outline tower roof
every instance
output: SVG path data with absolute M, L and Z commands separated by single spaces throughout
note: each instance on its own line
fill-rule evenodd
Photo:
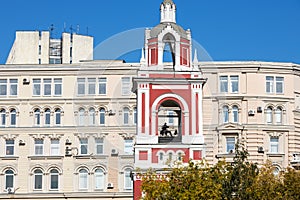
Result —
M 153 28 L 150 33 L 150 37 L 153 38 L 157 37 L 167 26 L 171 26 L 181 37 L 186 39 L 188 38 L 187 33 L 183 28 L 175 23 L 160 23 L 160 24 Z
M 171 0 L 164 0 L 162 4 L 166 5 L 166 4 L 170 3 L 168 4 L 173 4 L 175 3 Z

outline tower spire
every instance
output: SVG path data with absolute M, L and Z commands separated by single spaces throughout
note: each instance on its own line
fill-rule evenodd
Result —
M 161 5 L 161 21 L 160 21 L 161 23 L 168 22 L 176 23 L 176 7 L 175 3 L 171 0 L 164 0 Z

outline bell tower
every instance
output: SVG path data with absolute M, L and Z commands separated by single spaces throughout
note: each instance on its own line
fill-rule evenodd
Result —
M 141 65 L 137 76 L 134 80 L 134 90 L 137 95 L 137 103 L 138 115 L 135 151 L 135 167 L 145 171 L 149 168 L 158 169 L 162 169 L 172 167 L 175 162 L 187 163 L 191 159 L 196 161 L 205 158 L 205 146 L 203 134 L 202 103 L 202 98 L 203 86 L 206 82 L 198 66 L 197 57 L 193 58 L 196 63 L 192 63 L 192 43 L 190 30 L 185 30 L 180 26 L 176 24 L 176 6 L 172 0 L 164 0 L 160 7 L 161 9 L 161 19 L 160 24 L 153 28 L 145 30 L 145 47 L 142 52 Z M 141 181 L 140 177 L 134 175 L 134 199 L 139 199 L 141 193 L 140 189 Z M 168 54 L 169 58 L 165 58 Z
M 181 71 L 190 71 L 192 68 L 191 58 L 192 56 L 192 48 L 191 50 L 192 43 L 191 38 L 191 34 L 190 30 L 185 30 L 180 26 L 176 24 L 176 6 L 172 0 L 164 0 L 160 7 L 161 15 L 160 24 L 152 29 L 147 29 L 145 32 L 145 61 L 143 64 L 143 66 L 148 68 L 148 70 L 163 70 L 164 56 L 167 50 L 171 55 L 171 60 L 174 70 Z

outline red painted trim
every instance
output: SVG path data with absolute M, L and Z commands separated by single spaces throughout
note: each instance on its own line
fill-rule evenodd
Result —
M 180 42 L 185 43 L 187 43 L 189 46 L 190 42 L 190 41 L 186 39 L 182 38 L 181 37 Z
M 158 103 L 155 109 L 158 110 L 160 105 L 165 101 L 170 100 L 174 101 L 178 103 L 181 109 L 181 120 L 182 124 L 180 125 L 182 125 L 181 130 L 182 135 L 186 134 L 184 132 L 185 129 L 184 128 L 185 120 L 183 115 L 184 109 L 184 107 L 181 101 L 176 98 L 172 97 L 167 97 L 162 99 L 158 102 Z M 156 113 L 156 135 L 160 134 L 159 133 L 158 128 L 158 118 Z
M 202 158 L 202 151 L 200 150 L 194 150 L 193 153 L 193 160 L 201 160 Z
M 196 134 L 200 133 L 199 132 L 199 107 L 198 102 L 199 98 L 198 94 L 199 95 L 197 92 L 195 95 L 195 99 L 196 103 L 195 101 L 196 111 Z
M 141 112 L 142 120 L 142 125 L 141 123 L 142 127 L 142 133 L 145 133 L 145 111 L 146 107 L 145 100 L 145 93 L 142 93 L 142 114 Z
M 134 200 L 140 200 L 140 199 L 142 196 L 142 188 L 141 190 L 142 181 L 140 180 L 135 180 L 133 184 L 134 184 Z
M 148 160 L 148 151 L 139 151 L 139 160 L 144 160 L 144 161 Z

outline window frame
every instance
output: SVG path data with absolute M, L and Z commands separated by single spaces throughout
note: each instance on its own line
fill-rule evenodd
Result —
M 33 96 L 41 96 L 42 91 L 41 88 L 42 83 L 41 78 L 33 78 L 33 87 L 32 85 L 33 91 Z
M 131 77 L 122 77 L 121 86 L 122 96 L 127 96 L 131 94 Z
M 123 125 L 129 125 L 129 119 L 130 111 L 128 107 L 124 107 L 123 110 Z
M 102 78 L 98 78 L 98 94 L 101 95 L 106 95 L 107 93 L 107 78 L 105 77 L 100 77 Z M 103 88 L 103 92 L 102 90 Z
M 0 79 L 0 96 L 2 97 L 7 96 L 8 92 L 7 90 L 8 84 L 8 83 L 7 79 Z
M 78 188 L 80 190 L 87 190 L 89 185 L 88 182 L 88 170 L 84 168 L 83 168 L 79 170 L 78 175 L 78 181 L 79 179 Z
M 10 111 L 9 115 L 10 121 L 10 126 L 15 127 L 17 123 L 17 113 L 16 109 L 12 108 Z
M 43 174 L 43 171 L 40 169 L 35 169 L 33 172 L 34 179 L 33 184 L 34 184 L 33 186 L 33 190 L 35 191 L 39 191 L 43 190 L 44 172 Z M 38 178 L 40 179 L 37 179 Z
M 87 78 L 87 88 L 88 86 L 87 91 L 87 95 L 96 95 L 96 84 L 97 86 L 96 81 L 98 79 L 94 78 Z
M 37 156 L 43 156 L 44 154 L 44 139 L 43 139 L 38 138 L 34 140 L 34 155 Z M 39 142 L 41 143 L 38 143 Z
M 59 171 L 56 169 L 51 169 L 49 175 L 50 176 L 49 181 L 50 181 L 49 186 L 49 190 L 50 190 L 54 191 L 59 190 L 59 182 L 60 184 L 59 178 L 60 180 Z M 53 188 L 52 185 L 53 187 L 53 177 L 57 177 L 57 188 Z M 57 172 L 52 172 L 55 170 Z
M 50 142 L 50 155 L 53 156 L 59 156 L 60 154 L 60 140 L 58 139 L 51 139 Z M 53 143 L 54 141 L 56 142 L 57 140 L 57 143 Z
M 95 146 L 96 150 L 95 148 L 96 155 L 103 155 L 104 153 L 104 139 L 102 138 L 95 138 Z M 100 150 L 101 148 L 100 152 L 98 151 L 100 147 Z
M 5 186 L 5 189 L 10 188 L 14 188 L 15 175 L 13 170 L 11 169 L 7 169 L 4 174 L 5 176 L 5 184 L 4 182 Z M 9 184 L 8 183 L 8 178 L 11 178 L 11 182 L 13 183 Z M 11 173 L 8 173 L 9 172 Z
M 98 167 L 100 168 L 96 168 L 94 172 L 95 190 L 98 190 L 103 191 L 105 188 L 105 172 L 102 168 Z M 101 184 L 102 182 L 102 185 L 98 185 L 99 182 Z M 99 186 L 101 187 L 98 187 Z
M 5 142 L 5 156 L 14 156 L 15 154 L 15 140 L 11 139 L 7 139 Z M 13 153 L 7 153 L 11 151 Z M 8 143 L 11 142 L 13 143 Z
M 130 175 L 131 175 L 131 170 L 133 169 L 129 168 L 125 168 L 124 171 L 124 190 L 133 190 L 133 182 Z
M 89 141 L 88 143 L 88 138 L 81 138 L 79 139 L 80 149 L 79 147 L 80 151 L 79 154 L 82 155 L 88 155 L 89 151 L 88 150 L 88 145 Z M 84 152 L 84 147 L 86 152 L 87 153 L 82 153 Z
M 54 96 L 62 96 L 62 78 L 54 78 Z
M 232 136 L 227 136 L 226 138 L 225 136 L 226 148 L 226 152 L 227 154 L 235 151 L 236 137 Z
M 17 96 L 18 94 L 18 79 L 9 79 L 9 96 Z M 14 91 L 16 92 L 13 92 Z
M 6 110 L 2 108 L 1 110 L 0 108 L 0 125 L 1 127 L 5 127 L 6 125 Z
M 269 152 L 274 154 L 278 154 L 279 152 L 279 137 L 277 137 L 271 136 L 270 139 L 270 150 Z
M 124 139 L 124 154 L 129 155 L 133 155 L 133 144 L 134 146 L 133 141 L 133 139 L 129 138 L 130 139 Z

